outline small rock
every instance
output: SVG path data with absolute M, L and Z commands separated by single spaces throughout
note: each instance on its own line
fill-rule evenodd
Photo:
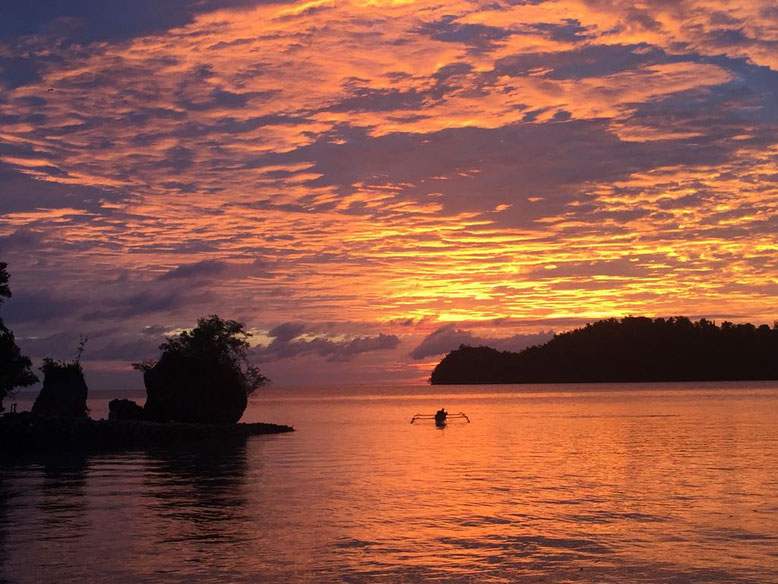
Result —
M 109 420 L 146 420 L 146 413 L 143 407 L 131 400 L 125 399 L 114 399 L 109 402 Z

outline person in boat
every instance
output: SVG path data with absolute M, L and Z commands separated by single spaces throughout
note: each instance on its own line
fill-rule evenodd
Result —
M 447 415 L 447 413 L 444 408 L 441 408 L 440 410 L 436 412 L 435 416 L 435 420 L 436 424 L 440 425 L 445 423 Z

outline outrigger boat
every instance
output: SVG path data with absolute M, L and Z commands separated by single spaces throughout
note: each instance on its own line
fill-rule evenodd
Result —
M 415 414 L 410 421 L 411 424 L 418 420 L 434 420 L 437 427 L 441 427 L 445 426 L 448 419 L 455 418 L 465 419 L 470 424 L 470 418 L 463 412 L 452 414 L 447 413 L 443 408 L 434 414 Z

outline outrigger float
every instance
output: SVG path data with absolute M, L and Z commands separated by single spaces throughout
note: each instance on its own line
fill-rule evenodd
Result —
M 455 414 L 450 414 L 443 409 L 442 409 L 434 414 L 415 414 L 412 418 L 410 422 L 412 424 L 419 420 L 434 420 L 437 427 L 444 427 L 449 419 L 454 418 L 464 419 L 469 423 L 471 422 L 468 416 L 463 411 Z

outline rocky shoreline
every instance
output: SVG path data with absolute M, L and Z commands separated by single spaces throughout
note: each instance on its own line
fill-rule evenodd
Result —
M 198 442 L 215 442 L 234 439 L 244 439 L 250 436 L 285 433 L 295 431 L 291 426 L 263 423 L 212 424 L 123 420 L 94 420 L 87 418 L 78 419 L 33 417 L 27 413 L 5 414 L 0 420 L 0 455 L 24 451 L 36 451 L 70 449 L 102 450 Z

